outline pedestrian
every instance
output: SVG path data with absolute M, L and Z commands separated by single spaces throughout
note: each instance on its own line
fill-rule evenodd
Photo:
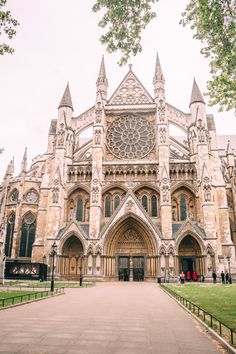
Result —
M 227 270 L 225 273 L 225 281 L 227 285 L 229 281 L 229 276 Z
M 187 272 L 187 281 L 189 282 L 191 279 L 191 274 L 189 270 Z
M 225 284 L 225 276 L 223 270 L 221 273 L 222 284 Z
M 180 274 L 180 283 L 183 284 L 184 284 L 185 277 L 185 273 L 182 271 Z
M 216 273 L 214 270 L 212 273 L 213 283 L 216 283 L 217 277 Z
M 193 273 L 193 280 L 196 282 L 198 279 L 197 273 L 195 270 Z

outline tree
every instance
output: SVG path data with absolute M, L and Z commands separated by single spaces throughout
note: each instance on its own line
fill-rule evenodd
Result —
M 236 0 L 190 0 L 180 22 L 184 26 L 189 25 L 194 32 L 194 37 L 202 42 L 203 46 L 201 53 L 210 61 L 210 71 L 212 75 L 211 80 L 207 82 L 208 95 L 210 99 L 209 105 L 219 104 L 220 110 L 229 110 L 236 107 Z M 146 26 L 156 15 L 152 10 L 152 4 L 159 0 L 98 0 L 93 7 L 93 11 L 105 10 L 102 19 L 99 24 L 102 28 L 109 27 L 108 32 L 101 37 L 101 42 L 107 46 L 108 53 L 120 50 L 122 54 L 119 64 L 121 65 L 126 64 L 131 55 L 135 55 L 142 51 L 141 40 L 141 32 Z
M 6 0 L 0 0 L 0 36 L 2 36 L 2 35 L 8 39 L 12 39 L 16 33 L 15 27 L 20 24 L 14 18 L 13 19 L 9 10 L 5 11 L 1 9 L 6 5 Z M 5 55 L 3 54 L 8 53 L 12 54 L 14 51 L 14 49 L 8 45 L 9 44 L 2 42 L 4 43 L 0 43 L 0 55 Z

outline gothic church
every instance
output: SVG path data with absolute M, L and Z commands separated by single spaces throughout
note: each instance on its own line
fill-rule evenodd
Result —
M 47 152 L 34 158 L 31 166 L 27 169 L 27 157 L 25 151 L 19 176 L 14 176 L 14 161 L 10 162 L 0 189 L 1 255 L 2 273 L 7 263 L 12 265 L 11 271 L 19 277 L 35 270 L 34 265 L 47 263 L 49 276 L 52 269 L 51 250 L 54 241 L 57 246 L 55 274 L 58 279 L 77 280 L 82 273 L 84 279 L 112 281 L 154 281 L 158 277 L 176 279 L 181 271 L 197 272 L 197 276 L 211 277 L 213 271 L 220 272 L 230 269 L 232 274 L 236 274 L 235 246 L 236 242 L 236 172 L 235 161 L 236 135 L 229 142 L 225 136 L 217 136 L 213 116 L 206 113 L 204 99 L 194 79 L 190 103 L 190 112 L 185 113 L 165 101 L 165 81 L 157 54 L 153 81 L 154 95 L 149 94 L 130 67 L 126 76 L 110 98 L 107 94 L 108 82 L 103 58 L 96 84 L 95 105 L 76 117 L 68 84 L 58 107 L 58 118 L 50 121 Z M 183 136 L 172 136 L 170 126 L 176 126 L 183 132 Z

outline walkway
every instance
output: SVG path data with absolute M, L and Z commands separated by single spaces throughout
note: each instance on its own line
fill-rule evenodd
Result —
M 0 311 L 0 353 L 35 354 L 115 354 L 178 354 L 200 354 L 227 353 L 196 321 L 177 304 L 159 289 L 158 285 L 153 283 L 105 283 L 92 288 L 76 289 L 66 289 L 66 295 L 48 299 L 2 311 Z

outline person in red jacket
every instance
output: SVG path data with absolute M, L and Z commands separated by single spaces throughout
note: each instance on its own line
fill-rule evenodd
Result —
M 187 272 L 187 281 L 189 282 L 191 279 L 191 274 L 189 270 Z
M 198 278 L 196 271 L 194 271 L 193 274 L 193 279 L 195 282 L 199 279 Z

